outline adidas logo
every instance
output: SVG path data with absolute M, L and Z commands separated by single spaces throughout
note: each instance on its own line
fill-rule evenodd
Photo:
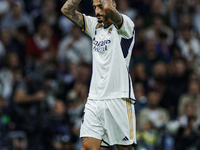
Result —
M 129 140 L 125 135 L 125 138 L 121 139 L 124 141 L 128 141 Z

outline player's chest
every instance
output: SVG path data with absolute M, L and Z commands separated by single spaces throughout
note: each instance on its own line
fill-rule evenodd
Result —
M 111 26 L 110 28 L 106 29 L 100 28 L 102 29 L 96 29 L 95 32 L 93 39 L 93 51 L 98 52 L 105 52 L 109 50 L 110 50 L 110 48 L 114 42 L 115 32 Z

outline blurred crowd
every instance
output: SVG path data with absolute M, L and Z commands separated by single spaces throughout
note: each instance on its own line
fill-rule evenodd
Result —
M 79 131 L 82 120 L 82 114 L 88 93 L 92 71 L 92 44 L 90 38 L 61 14 L 60 9 L 66 0 L 0 0 L 0 150 L 80 150 L 81 142 L 79 138 Z M 136 38 L 130 65 L 130 72 L 132 79 L 136 100 L 135 108 L 137 117 L 137 143 L 136 150 L 200 150 L 200 0 L 117 0 L 118 10 L 122 13 L 127 15 L 134 21 Z M 77 10 L 93 17 L 94 13 L 91 0 L 83 0 Z

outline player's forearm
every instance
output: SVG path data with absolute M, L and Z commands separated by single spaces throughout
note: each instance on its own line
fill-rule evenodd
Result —
M 112 0 L 101 0 L 102 6 L 103 6 L 107 16 L 108 16 L 117 27 L 120 27 L 122 23 L 122 17 L 121 15 L 113 5 L 113 4 Z
M 17 92 L 14 98 L 15 102 L 20 103 L 27 103 L 36 101 L 36 99 L 35 95 L 29 95 L 19 92 Z
M 75 11 L 79 4 L 81 0 L 67 0 L 61 9 L 61 12 L 65 15 L 67 16 L 71 14 L 71 13 L 75 13 Z
M 61 9 L 61 11 L 67 18 L 80 27 L 83 28 L 84 23 L 83 22 L 82 14 L 77 11 L 76 10 L 78 6 L 81 1 L 82 0 L 67 0 Z

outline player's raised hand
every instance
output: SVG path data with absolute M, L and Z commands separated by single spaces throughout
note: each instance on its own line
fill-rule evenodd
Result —
M 116 2 L 114 1 L 116 0 L 99 0 L 100 1 L 106 14 L 111 20 L 115 25 L 116 27 L 120 28 L 123 22 L 122 16 L 121 15 L 116 8 L 117 6 Z M 94 1 L 98 1 L 98 0 L 94 0 Z

